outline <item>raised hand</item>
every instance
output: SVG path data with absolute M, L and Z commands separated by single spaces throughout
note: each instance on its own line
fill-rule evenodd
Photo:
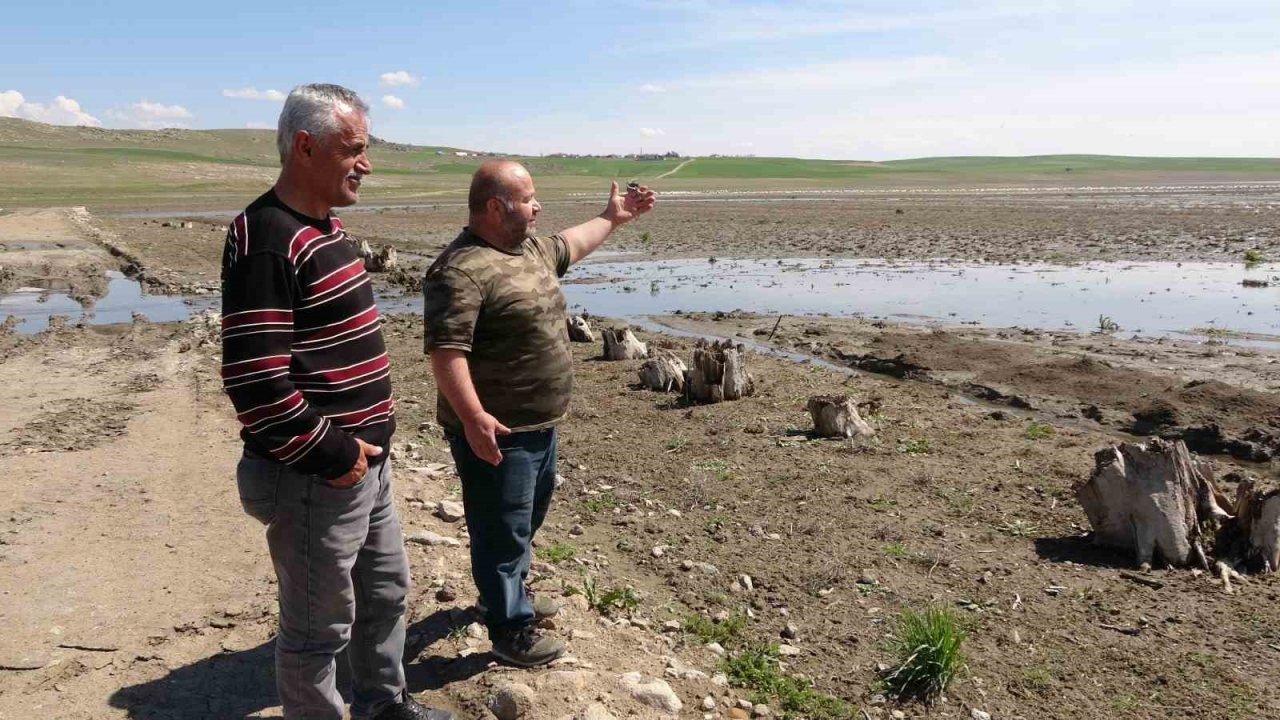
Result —
M 618 184 L 615 180 L 612 184 L 607 206 L 603 214 L 615 227 L 627 223 L 652 209 L 656 201 L 656 197 L 654 191 L 643 185 L 636 187 L 629 187 L 626 193 L 620 193 Z

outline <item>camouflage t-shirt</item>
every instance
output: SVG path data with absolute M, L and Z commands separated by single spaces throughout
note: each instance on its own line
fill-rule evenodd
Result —
M 499 250 L 465 228 L 428 269 L 424 279 L 425 350 L 455 349 L 467 352 L 470 375 L 483 408 L 514 432 L 550 428 L 566 415 L 572 387 L 573 369 L 566 324 L 566 302 L 558 280 L 568 269 L 570 260 L 568 246 L 561 235 L 525 240 L 516 251 Z M 462 424 L 442 393 L 437 394 L 437 415 L 444 429 L 461 434 Z

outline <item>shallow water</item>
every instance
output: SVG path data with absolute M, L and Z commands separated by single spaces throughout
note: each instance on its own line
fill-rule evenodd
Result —
M 1222 263 L 1090 263 L 1071 266 L 853 260 L 683 260 L 679 261 L 598 263 L 574 268 L 567 278 L 566 293 L 573 310 L 614 317 L 667 314 L 677 311 L 747 311 L 761 313 L 859 315 L 899 320 L 1093 331 L 1104 317 L 1119 325 L 1121 335 L 1159 336 L 1185 334 L 1199 327 L 1272 337 L 1253 337 L 1252 343 L 1280 342 L 1280 264 L 1270 264 L 1246 269 L 1243 265 Z M 1240 284 L 1245 279 L 1271 282 L 1270 287 L 1248 288 Z
M 34 333 L 48 328 L 50 315 L 67 316 L 72 323 L 108 324 L 131 321 L 134 311 L 143 314 L 150 320 L 159 322 L 187 319 L 192 312 L 218 306 L 218 298 L 213 295 L 188 297 L 144 294 L 139 282 L 126 278 L 121 272 L 108 272 L 109 281 L 107 294 L 90 305 L 83 306 L 63 293 L 55 290 L 39 288 L 23 288 L 16 292 L 0 296 L 0 320 L 13 315 L 21 322 L 14 328 L 21 333 Z
M 564 290 L 572 311 L 632 319 L 683 312 L 746 311 L 765 314 L 815 314 L 854 315 L 912 322 L 1094 331 L 1104 317 L 1119 326 L 1120 336 L 1206 336 L 1205 329 L 1224 334 L 1236 344 L 1280 347 L 1280 263 L 1253 267 L 1224 263 L 1091 263 L 1076 265 L 1011 265 L 941 262 L 890 262 L 875 260 L 736 259 L 732 260 L 605 261 L 575 266 L 565 278 Z M 50 314 L 97 324 L 129 321 L 136 311 L 155 321 L 183 320 L 194 310 L 218 306 L 217 296 L 181 297 L 143 294 L 138 283 L 111 272 L 108 295 L 87 308 L 55 291 L 30 289 L 0 297 L 0 318 L 13 314 L 24 321 L 16 329 L 27 334 L 46 328 Z M 421 297 L 415 294 L 379 298 L 384 313 L 421 312 Z M 1270 287 L 1251 288 L 1240 285 L 1243 279 L 1270 282 Z

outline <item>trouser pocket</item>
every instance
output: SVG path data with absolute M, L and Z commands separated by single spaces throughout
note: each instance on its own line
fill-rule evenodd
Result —
M 237 468 L 237 486 L 242 507 L 246 514 L 265 525 L 269 525 L 275 517 L 279 485 L 285 468 L 282 464 L 268 460 L 244 456 L 239 462 Z

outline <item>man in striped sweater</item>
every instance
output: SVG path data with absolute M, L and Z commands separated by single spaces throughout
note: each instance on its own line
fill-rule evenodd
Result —
M 289 95 L 280 116 L 277 141 L 283 167 L 277 183 L 231 222 L 223 255 L 222 381 L 243 426 L 244 453 L 237 468 L 237 482 L 244 511 L 266 525 L 268 545 L 278 580 L 280 629 L 276 644 L 276 679 L 285 718 L 343 718 L 344 702 L 336 687 L 335 656 L 348 645 L 353 689 L 352 717 L 382 720 L 447 720 L 452 714 L 422 707 L 407 693 L 402 658 L 405 635 L 404 613 L 409 574 L 399 521 L 392 499 L 388 446 L 395 427 L 388 359 L 368 275 L 332 209 L 356 203 L 362 178 L 369 173 L 367 105 L 351 91 L 335 85 L 303 85 Z

